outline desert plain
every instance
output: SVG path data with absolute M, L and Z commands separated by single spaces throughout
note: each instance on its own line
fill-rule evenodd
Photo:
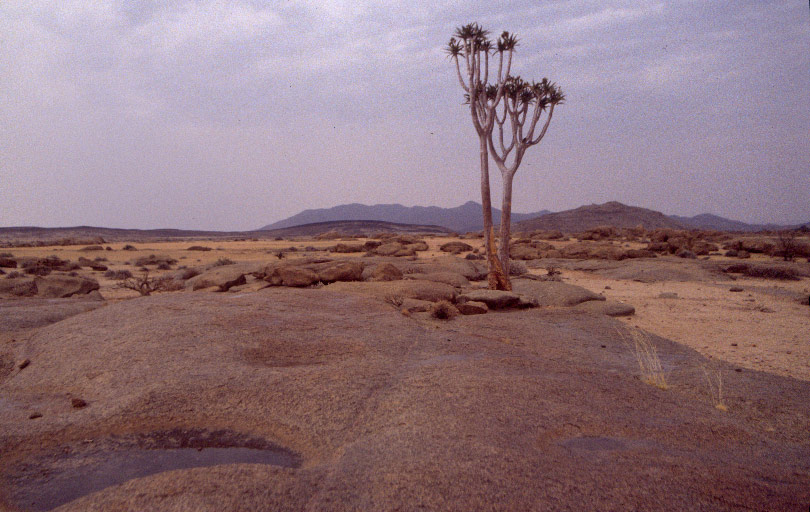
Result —
M 480 236 L 329 233 L 310 237 L 106 240 L 70 245 L 24 244 L 1 248 L 0 294 L 0 510 L 806 510 L 810 500 L 810 264 L 804 255 L 787 262 L 772 250 L 779 241 L 769 235 L 671 233 L 595 229 L 586 234 L 526 233 L 514 237 L 513 293 L 488 292 Z

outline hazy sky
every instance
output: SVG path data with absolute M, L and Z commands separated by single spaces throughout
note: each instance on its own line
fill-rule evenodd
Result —
M 0 5 L 0 225 L 163 227 L 229 230 L 254 229 L 306 209 L 353 202 L 449 206 L 480 199 L 477 142 L 454 70 L 443 49 L 456 26 L 476 20 L 496 34 L 508 29 L 521 39 L 513 70 L 526 78 L 548 77 L 562 86 L 569 100 L 557 109 L 547 138 L 529 151 L 515 180 L 514 211 L 557 210 L 614 200 L 684 216 L 707 212 L 750 222 L 798 223 L 810 221 L 810 14 L 806 0 L 625 0 L 407 1 L 196 1 L 8 0 Z M 498 171 L 492 178 L 499 205 Z

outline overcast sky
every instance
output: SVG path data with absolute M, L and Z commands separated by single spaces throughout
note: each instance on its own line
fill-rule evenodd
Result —
M 549 133 L 541 144 L 530 149 L 515 179 L 514 211 L 560 210 L 613 200 L 683 216 L 708 212 L 748 222 L 810 222 L 810 14 L 806 0 L 626 0 L 407 1 L 196 1 L 8 0 L 0 4 L 0 225 L 158 227 L 229 230 L 253 229 L 304 210 L 348 203 L 456 206 L 469 200 L 480 201 L 477 140 L 452 65 L 442 50 L 456 27 L 475 20 L 496 34 L 508 29 L 521 39 L 513 70 L 527 79 L 546 77 L 562 85 L 568 101 L 557 108 Z M 497 170 L 493 176 L 495 204 L 500 204 Z

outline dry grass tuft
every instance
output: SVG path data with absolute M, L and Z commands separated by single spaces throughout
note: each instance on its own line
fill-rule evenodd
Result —
M 629 336 L 622 331 L 617 330 L 617 332 L 625 344 L 629 346 L 633 351 L 636 357 L 641 373 L 642 381 L 663 390 L 667 390 L 669 387 L 667 383 L 660 359 L 648 333 L 639 329 L 629 329 Z
M 703 372 L 709 387 L 709 394 L 712 400 L 713 405 L 719 410 L 726 412 L 728 408 L 723 401 L 723 386 L 722 371 L 718 368 L 710 368 L 704 365 Z

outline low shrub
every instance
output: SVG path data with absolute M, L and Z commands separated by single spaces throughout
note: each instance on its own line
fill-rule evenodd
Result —
M 122 280 L 132 278 L 133 274 L 128 270 L 109 270 L 104 273 L 104 277 L 109 279 L 118 280 Z
M 451 302 L 444 300 L 436 303 L 431 307 L 431 316 L 437 319 L 448 320 L 453 318 L 459 314 L 458 310 Z
M 215 267 L 229 265 L 231 265 L 235 263 L 231 260 L 227 258 L 220 258 L 210 266 Z
M 189 251 L 210 251 L 213 249 L 211 248 L 206 246 L 202 246 L 194 245 L 196 246 L 192 246 L 187 249 Z

